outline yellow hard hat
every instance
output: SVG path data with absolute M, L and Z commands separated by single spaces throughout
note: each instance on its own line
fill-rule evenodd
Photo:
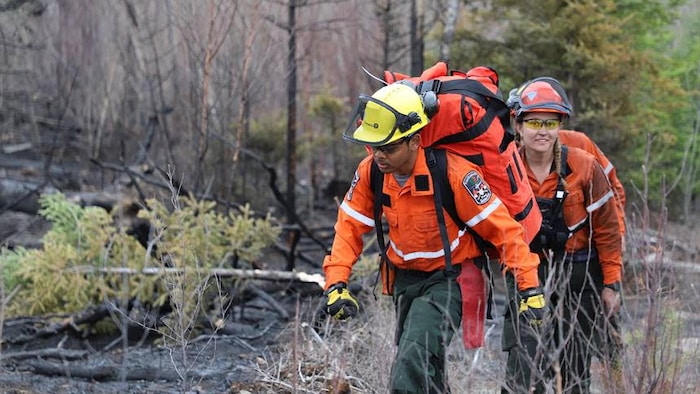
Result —
M 415 133 L 429 123 L 429 118 L 426 114 L 421 96 L 411 87 L 402 83 L 394 83 L 383 87 L 377 91 L 371 96 L 361 95 L 353 113 L 350 123 L 343 134 L 343 138 L 353 142 L 371 146 L 380 146 L 388 144 Z

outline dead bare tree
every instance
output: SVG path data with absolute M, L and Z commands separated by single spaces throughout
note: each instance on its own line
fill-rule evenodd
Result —
M 209 129 L 209 119 L 211 112 L 211 78 L 215 60 L 222 46 L 228 37 L 238 12 L 238 2 L 232 2 L 217 0 L 210 0 L 207 4 L 207 15 L 201 20 L 205 25 L 206 37 L 202 39 L 199 35 L 200 27 L 197 21 L 187 20 L 188 15 L 184 13 L 180 16 L 185 22 L 178 24 L 181 34 L 185 37 L 191 52 L 193 63 L 201 73 L 199 101 L 199 112 L 194 145 L 196 152 L 194 174 L 194 181 L 197 189 L 203 185 L 204 161 L 208 149 Z
M 680 184 L 681 189 L 683 190 L 682 199 L 683 214 L 682 217 L 686 224 L 690 221 L 694 212 L 694 207 L 692 206 L 693 196 L 693 185 L 697 175 L 698 169 L 696 163 L 699 152 L 697 139 L 700 132 L 700 107 L 698 107 L 696 111 L 696 115 L 692 130 L 690 135 L 688 144 L 685 152 L 684 157 L 688 156 L 687 166 L 684 159 L 683 172 L 683 180 Z
M 449 63 L 451 59 L 451 45 L 454 39 L 455 27 L 459 13 L 460 4 L 460 0 L 448 0 L 446 5 L 444 23 L 444 27 L 442 37 L 440 44 L 440 59 Z
M 287 81 L 287 147 L 286 151 L 287 177 L 287 190 L 286 194 L 287 204 L 286 208 L 287 212 L 287 224 L 294 224 L 294 212 L 296 212 L 296 199 L 295 195 L 296 179 L 296 164 L 297 160 L 296 155 L 296 116 L 297 108 L 296 104 L 297 82 L 296 40 L 297 36 L 296 22 L 297 0 L 289 0 L 288 7 L 288 19 L 286 28 L 288 35 L 288 41 L 287 64 L 288 68 Z M 294 245 L 298 239 L 298 235 L 293 235 L 296 233 L 291 231 L 289 241 L 290 245 Z
M 410 68 L 410 57 L 405 55 L 411 52 L 410 43 L 411 37 L 412 39 L 410 30 L 405 28 L 406 22 L 401 15 L 412 15 L 410 9 L 406 11 L 405 7 L 415 4 L 415 2 L 407 3 L 400 1 L 385 0 L 387 1 L 376 1 L 375 4 L 377 11 L 381 33 L 381 66 L 383 70 L 398 67 L 405 69 Z
M 419 75 L 422 71 L 424 67 L 424 49 L 425 47 L 423 38 L 425 34 L 424 17 L 424 2 L 417 0 L 411 0 L 410 21 L 410 51 L 411 65 L 410 70 L 412 75 Z
M 174 164 L 175 160 L 168 116 L 173 112 L 173 97 L 177 97 L 178 87 L 173 81 L 174 70 L 178 66 L 178 62 L 174 61 L 174 51 L 176 43 L 172 33 L 173 28 L 171 2 L 166 2 L 165 24 L 166 28 L 162 29 L 149 18 L 144 16 L 149 15 L 148 9 L 140 9 L 141 4 L 123 0 L 131 21 L 127 30 L 129 47 L 134 56 L 126 56 L 124 61 L 128 66 L 133 58 L 135 63 L 131 78 L 138 78 L 139 74 L 146 81 L 147 91 L 146 95 L 150 108 L 145 127 L 145 134 L 139 147 L 137 155 L 133 160 L 133 165 L 140 165 L 147 162 L 149 158 L 159 157 L 150 150 L 155 145 L 160 145 L 164 151 L 164 160 L 168 163 Z M 157 144 L 158 130 L 162 134 L 165 144 Z M 172 98 L 167 92 L 172 90 Z
M 296 0 L 288 0 L 286 4 L 287 18 L 285 23 L 276 23 L 287 35 L 286 106 L 287 110 L 286 141 L 286 147 L 285 154 L 287 186 L 286 193 L 286 203 L 285 207 L 288 227 L 288 236 L 287 241 L 291 251 L 290 256 L 294 256 L 294 250 L 299 239 L 300 232 L 298 227 L 296 195 L 297 179 L 297 143 L 297 110 L 297 97 L 298 93 L 297 86 L 298 79 L 297 75 L 298 69 L 297 40 L 301 31 L 310 28 L 306 26 L 300 27 L 297 23 L 297 15 L 301 7 L 315 7 L 327 3 L 337 3 L 333 0 L 313 2 Z M 315 25 L 322 25 L 330 21 L 316 21 Z M 288 268 L 293 268 L 294 263 L 292 259 L 288 264 Z

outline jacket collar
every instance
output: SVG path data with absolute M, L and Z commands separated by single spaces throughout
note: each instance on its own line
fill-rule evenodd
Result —
M 409 180 L 411 188 L 411 194 L 416 196 L 429 195 L 433 195 L 433 183 L 429 168 L 428 167 L 426 161 L 425 149 L 421 147 L 418 150 L 416 159 L 410 180 Z

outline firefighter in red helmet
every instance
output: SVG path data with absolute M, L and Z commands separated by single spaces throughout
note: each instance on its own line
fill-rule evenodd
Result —
M 619 360 L 612 352 L 602 352 L 594 344 L 597 338 L 609 338 L 608 348 L 617 348 L 619 332 L 611 317 L 619 313 L 622 263 L 622 240 L 614 192 L 599 161 L 587 151 L 561 143 L 559 134 L 563 124 L 574 112 L 562 85 L 555 78 L 541 77 L 527 82 L 521 86 L 509 100 L 521 154 L 531 186 L 536 196 L 543 218 L 542 228 L 530 245 L 531 250 L 540 256 L 539 274 L 553 312 L 541 331 L 543 341 L 536 343 L 518 341 L 508 315 L 504 326 L 504 349 L 509 352 L 505 392 L 514 392 L 543 392 L 553 366 L 559 365 L 564 392 L 588 393 L 590 386 L 590 368 L 592 355 L 600 356 L 604 361 Z M 535 369 L 519 357 L 524 353 L 536 358 Z M 512 314 L 516 306 L 512 304 L 506 312 Z

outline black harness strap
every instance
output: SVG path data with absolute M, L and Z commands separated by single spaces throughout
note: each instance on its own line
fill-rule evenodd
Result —
M 383 178 L 384 176 L 375 162 L 373 160 L 370 170 L 370 183 L 372 187 L 374 196 L 374 207 L 373 211 L 375 224 L 375 228 L 378 245 L 380 250 L 379 255 L 380 259 L 379 266 L 379 271 L 373 285 L 373 290 L 375 288 L 380 276 L 382 270 L 385 269 L 388 271 L 392 268 L 391 263 L 386 257 L 386 253 L 388 249 L 388 245 L 385 245 L 384 234 L 382 222 L 383 200 Z M 388 273 L 385 277 L 387 282 L 391 279 Z M 385 288 L 390 288 L 390 283 L 384 283 Z
M 565 188 L 564 184 L 564 180 L 570 171 L 568 171 L 568 165 L 567 161 L 568 155 L 568 148 L 565 146 L 561 146 L 561 155 L 560 162 L 561 167 L 558 176 L 557 188 L 554 195 L 555 205 L 552 214 L 552 220 L 556 220 L 558 219 L 563 221 L 563 209 L 564 201 L 568 193 Z M 564 240 L 560 248 L 556 248 L 553 250 L 554 254 L 554 261 L 562 261 L 565 253 L 565 248 L 566 240 Z M 571 231 L 567 235 L 567 239 L 572 235 Z
M 444 216 L 440 207 L 437 203 L 438 198 L 441 198 L 442 206 L 459 228 L 468 231 L 475 241 L 482 255 L 473 259 L 478 268 L 484 271 L 489 282 L 489 286 L 487 306 L 487 318 L 492 320 L 493 282 L 493 278 L 489 263 L 489 258 L 486 252 L 488 248 L 488 243 L 475 231 L 464 222 L 462 221 L 457 212 L 454 196 L 454 192 L 450 186 L 446 176 L 447 172 L 447 163 L 446 154 L 444 149 L 426 149 L 426 158 L 433 180 L 434 192 L 436 203 L 436 210 L 438 213 L 438 220 L 441 231 L 446 230 Z M 449 249 L 449 245 L 445 246 L 445 240 L 443 240 L 447 263 L 447 256 L 452 254 Z M 429 154 L 435 162 L 435 166 L 431 168 Z
M 454 274 L 454 269 L 452 263 L 450 242 L 448 237 L 443 210 L 443 203 L 441 187 L 447 180 L 437 179 L 442 177 L 442 171 L 439 170 L 436 158 L 433 149 L 427 148 L 425 151 L 427 165 L 433 179 L 434 199 L 435 208 L 437 215 L 438 224 L 444 251 L 444 255 L 446 268 L 445 269 L 447 274 Z M 454 207 L 454 198 L 450 198 L 451 204 Z M 444 150 L 441 150 L 443 159 L 445 159 Z M 454 211 L 454 217 L 452 213 L 449 214 L 453 217 L 453 220 L 457 214 Z M 457 216 L 457 223 L 459 223 L 459 219 Z
M 553 254 L 553 259 L 557 262 L 563 261 L 566 253 L 566 241 L 576 232 L 583 228 L 587 224 L 588 218 L 575 228 L 572 229 L 567 226 L 563 214 L 564 202 L 568 194 L 564 184 L 564 180 L 572 171 L 567 162 L 568 152 L 568 146 L 561 146 L 561 168 L 557 176 L 557 187 L 552 198 L 536 197 L 537 201 L 543 216 L 542 228 L 531 244 L 531 251 L 538 253 L 549 249 Z

